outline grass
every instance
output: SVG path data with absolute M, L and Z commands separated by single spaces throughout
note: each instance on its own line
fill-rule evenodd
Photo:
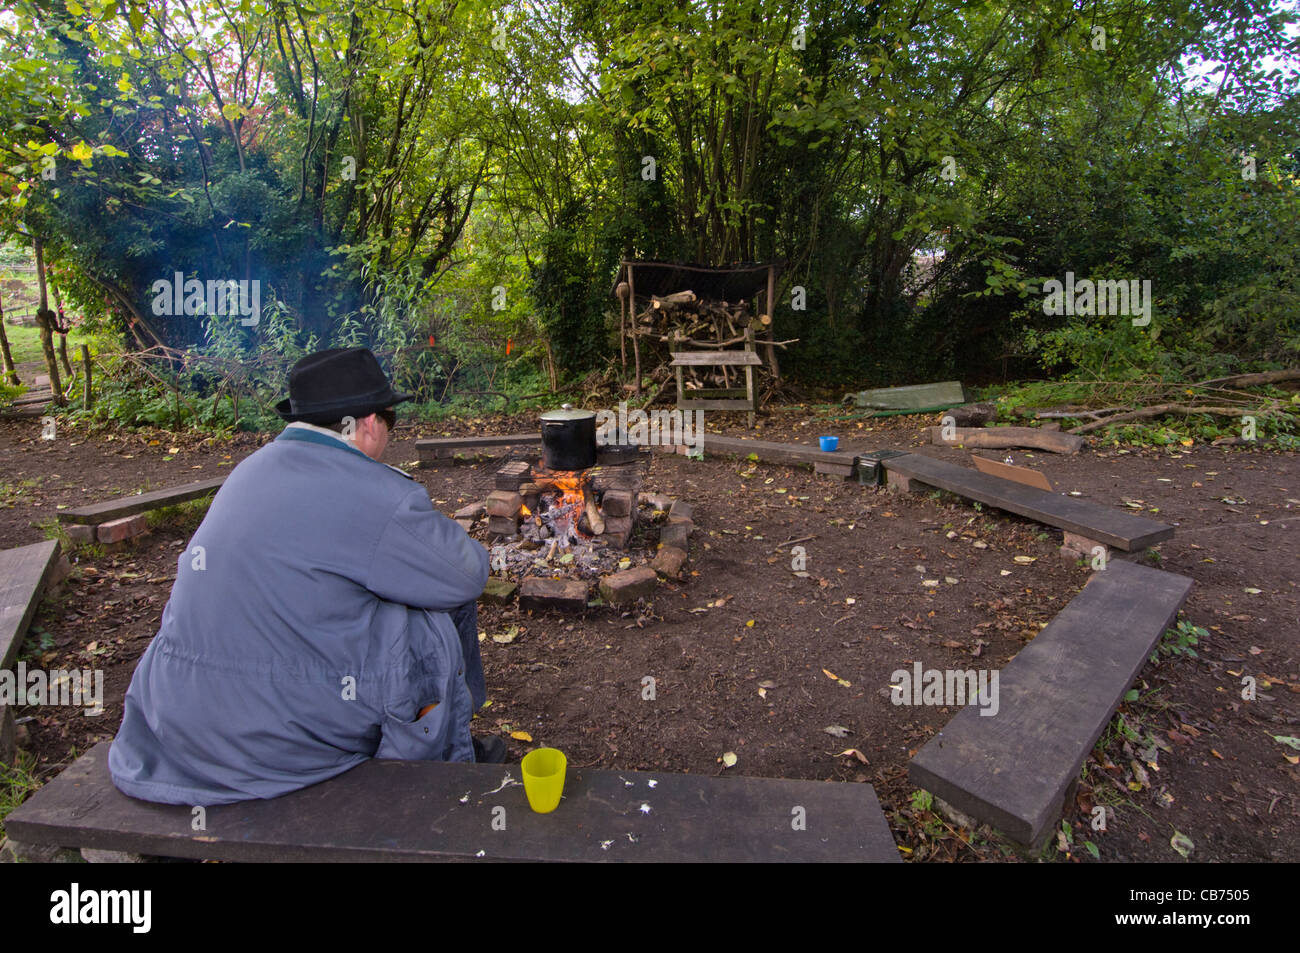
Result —
M 151 529 L 163 527 L 173 528 L 188 533 L 196 529 L 205 517 L 213 496 L 203 498 L 163 507 L 148 511 L 147 519 Z
M 0 509 L 10 508 L 20 501 L 25 491 L 35 488 L 40 482 L 39 478 L 10 482 L 0 483 Z
M 39 329 L 34 326 L 26 326 L 12 325 L 6 320 L 5 331 L 15 363 L 20 364 L 38 361 L 44 367 L 44 354 L 41 346 Z M 80 344 L 89 343 L 89 339 L 82 336 L 74 329 L 68 336 L 69 359 L 75 364 L 74 356 Z M 57 352 L 57 336 L 54 344 Z M 30 385 L 30 380 L 22 382 Z
M 19 806 L 27 797 L 41 786 L 34 774 L 36 759 L 34 755 L 20 749 L 14 765 L 5 765 L 0 762 L 0 838 L 4 837 L 4 821 L 8 814 Z

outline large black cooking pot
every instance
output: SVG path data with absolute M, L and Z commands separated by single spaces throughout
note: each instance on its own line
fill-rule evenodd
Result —
M 544 460 L 546 467 L 552 470 L 575 471 L 592 467 L 596 461 L 596 414 L 592 411 L 573 409 L 571 405 L 565 403 L 560 410 L 543 413 L 540 418 Z

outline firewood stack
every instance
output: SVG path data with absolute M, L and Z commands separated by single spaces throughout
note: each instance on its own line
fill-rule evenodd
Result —
M 753 315 L 747 301 L 732 303 L 725 300 L 702 299 L 689 289 L 662 296 L 651 295 L 647 307 L 637 301 L 627 333 L 639 346 L 639 358 L 643 373 L 661 379 L 660 368 L 667 368 L 671 360 L 670 352 L 697 348 L 715 351 L 736 348 L 746 342 L 746 329 L 753 327 L 757 331 L 771 324 L 771 315 Z M 734 371 L 727 368 L 693 367 L 686 369 L 686 389 L 731 388 Z M 626 297 L 622 283 L 619 287 L 619 297 Z M 789 342 L 764 342 L 784 347 Z

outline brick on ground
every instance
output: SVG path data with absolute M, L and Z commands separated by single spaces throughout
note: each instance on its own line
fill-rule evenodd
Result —
M 652 595 L 658 583 L 656 571 L 647 566 L 643 566 L 618 572 L 601 577 L 599 585 L 600 594 L 608 603 L 616 605 L 629 603 Z
M 665 546 L 660 549 L 650 564 L 651 568 L 659 574 L 669 578 L 676 579 L 680 577 L 681 571 L 687 557 L 686 551 L 675 546 Z
M 110 544 L 124 541 L 148 532 L 148 522 L 146 514 L 137 514 L 132 516 L 125 517 L 99 525 L 97 532 L 98 542 Z
M 491 517 L 499 517 L 511 519 L 517 518 L 523 505 L 523 498 L 518 492 L 501 490 L 494 490 L 488 497 L 485 503 L 486 512 Z
M 602 498 L 601 507 L 602 513 L 607 517 L 625 517 L 631 515 L 633 503 L 633 496 L 630 491 L 622 490 L 607 490 Z
M 65 531 L 70 541 L 77 544 L 92 543 L 96 541 L 97 534 L 95 526 L 84 524 L 69 524 L 65 526 Z
M 580 611 L 586 609 L 588 598 L 588 585 L 581 580 L 534 577 L 526 577 L 521 581 L 519 591 L 519 608 L 524 609 L 545 609 L 552 608 L 564 611 Z
M 483 591 L 479 598 L 484 602 L 501 605 L 509 603 L 518 588 L 517 584 L 501 577 L 492 576 L 488 578 Z
M 661 528 L 659 540 L 661 545 L 665 547 L 675 547 L 684 550 L 688 549 L 689 536 L 695 525 L 687 521 L 676 521 L 667 523 Z

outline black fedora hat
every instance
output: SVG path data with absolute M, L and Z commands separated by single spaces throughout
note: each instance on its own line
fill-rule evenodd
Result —
M 299 421 L 316 424 L 331 424 L 347 416 L 360 418 L 413 398 L 411 394 L 396 393 L 373 353 L 367 348 L 358 347 L 346 349 L 329 349 L 306 356 L 295 364 L 289 374 L 289 396 L 274 407 L 281 418 L 290 422 Z

